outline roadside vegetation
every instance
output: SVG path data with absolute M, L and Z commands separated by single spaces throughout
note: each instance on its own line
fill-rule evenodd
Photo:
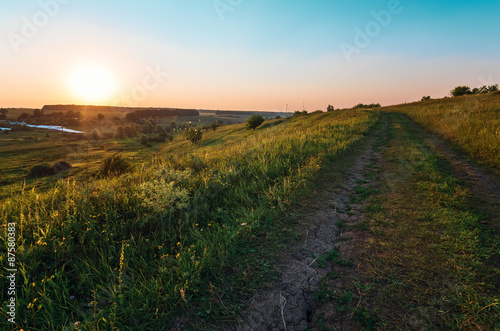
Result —
M 492 93 L 462 96 L 437 100 L 432 100 L 416 103 L 385 108 L 385 110 L 401 112 L 407 114 L 416 122 L 426 129 L 435 133 L 444 138 L 467 153 L 478 161 L 500 171 L 500 91 Z

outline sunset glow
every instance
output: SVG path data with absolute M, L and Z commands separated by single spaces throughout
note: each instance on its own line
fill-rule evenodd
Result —
M 455 85 L 477 86 L 500 82 L 500 44 L 495 42 L 491 31 L 495 31 L 500 1 L 469 2 L 392 0 L 347 2 L 343 1 L 290 2 L 286 1 L 143 1 L 78 1 L 44 0 L 27 2 L 9 1 L 0 5 L 2 64 L 0 107 L 41 107 L 45 104 L 56 103 L 66 104 L 89 103 L 162 107 L 285 111 L 326 109 L 328 104 L 347 108 L 358 103 L 379 103 L 387 105 L 419 100 L 424 95 L 444 98 Z M 150 70 L 169 74 L 151 75 Z
M 73 72 L 70 73 L 69 82 L 69 86 L 75 97 L 79 99 L 81 103 L 88 104 L 101 103 L 107 101 L 109 102 L 111 98 L 116 91 L 116 81 L 111 72 L 105 67 L 93 64 L 87 64 L 75 68 Z

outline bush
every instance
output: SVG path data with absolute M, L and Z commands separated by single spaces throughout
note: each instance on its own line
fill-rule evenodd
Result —
M 422 101 L 430 100 L 432 98 L 429 96 L 423 96 L 421 100 Z
M 381 107 L 380 103 L 364 104 L 360 103 L 353 107 L 356 109 L 363 108 L 377 108 Z
M 247 121 L 247 126 L 252 129 L 254 130 L 259 126 L 265 121 L 263 117 L 261 115 L 255 114 L 253 115 L 251 115 L 249 119 Z
M 194 128 L 190 128 L 185 131 L 186 140 L 190 141 L 194 144 L 199 142 L 202 138 L 202 134 L 201 130 L 193 129 Z
M 131 126 L 129 125 L 124 127 L 124 134 L 128 137 L 130 138 L 135 137 L 137 136 L 137 132 L 134 126 Z
M 42 177 L 51 176 L 55 174 L 54 169 L 46 165 L 35 165 L 35 166 L 31 168 L 27 177 L 30 178 L 37 178 Z
M 99 173 L 101 176 L 106 177 L 123 174 L 131 170 L 132 167 L 130 161 L 126 158 L 120 155 L 111 156 L 106 158 L 101 166 Z
M 124 127 L 120 125 L 116 127 L 115 137 L 118 139 L 123 139 L 125 136 L 125 131 Z
M 93 129 L 90 134 L 92 139 L 95 140 L 101 140 L 102 138 L 102 133 L 97 129 Z
M 472 92 L 469 86 L 458 86 L 449 92 L 454 97 L 466 95 L 471 94 Z
M 215 122 L 212 122 L 209 127 L 211 129 L 215 132 L 217 129 L 219 125 Z
M 54 172 L 54 174 L 57 174 L 66 171 L 70 170 L 72 168 L 71 164 L 65 161 L 59 161 L 55 163 L 51 167 Z
M 332 105 L 328 105 L 327 108 L 327 112 L 333 112 L 334 110 L 334 106 Z
M 159 134 L 165 133 L 165 129 L 160 125 L 157 125 L 155 129 L 155 132 Z
M 146 135 L 142 135 L 139 140 L 139 141 L 142 145 L 146 145 L 149 141 L 149 139 Z

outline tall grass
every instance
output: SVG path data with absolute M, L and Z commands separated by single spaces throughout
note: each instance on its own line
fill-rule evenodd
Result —
M 500 170 L 500 93 L 491 93 L 484 95 L 477 95 L 435 100 L 404 106 L 391 107 L 387 109 L 406 113 L 414 120 L 426 128 L 440 135 L 454 143 L 479 161 Z
M 307 190 L 308 181 L 320 171 L 325 163 L 334 160 L 361 138 L 378 119 L 376 112 L 358 110 L 314 115 L 287 120 L 228 141 L 170 153 L 156 158 L 151 166 L 136 165 L 136 170 L 121 177 L 83 181 L 67 180 L 58 182 L 48 191 L 27 190 L 2 202 L 0 212 L 3 228 L 10 222 L 17 223 L 18 309 L 18 326 L 25 330 L 54 329 L 77 326 L 81 329 L 112 329 L 163 328 L 180 316 L 197 316 L 206 320 L 219 319 L 234 315 L 238 306 L 237 297 L 245 290 L 226 283 L 236 280 L 254 287 L 242 271 L 245 254 L 268 235 L 269 224 L 291 203 Z M 2 268 L 0 284 L 6 288 L 6 271 Z M 2 291 L 1 300 L 5 307 L 6 293 Z M 223 286 L 227 290 L 223 297 L 218 289 Z M 2 255 L 0 263 L 6 266 L 6 256 Z M 3 318 L 1 324 L 4 329 L 7 323 Z M 217 134 L 228 134 L 228 129 Z

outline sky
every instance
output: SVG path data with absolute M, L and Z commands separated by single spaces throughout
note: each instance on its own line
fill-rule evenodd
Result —
M 422 96 L 444 97 L 457 85 L 476 87 L 500 82 L 500 38 L 498 32 L 498 17 L 500 1 L 355 0 L 351 1 L 245 0 L 2 0 L 0 4 L 0 107 L 16 107 L 39 108 L 46 104 L 80 104 L 208 109 L 288 111 L 325 109 L 330 103 L 336 108 L 347 108 L 359 103 L 379 103 L 389 105 L 420 100 Z

